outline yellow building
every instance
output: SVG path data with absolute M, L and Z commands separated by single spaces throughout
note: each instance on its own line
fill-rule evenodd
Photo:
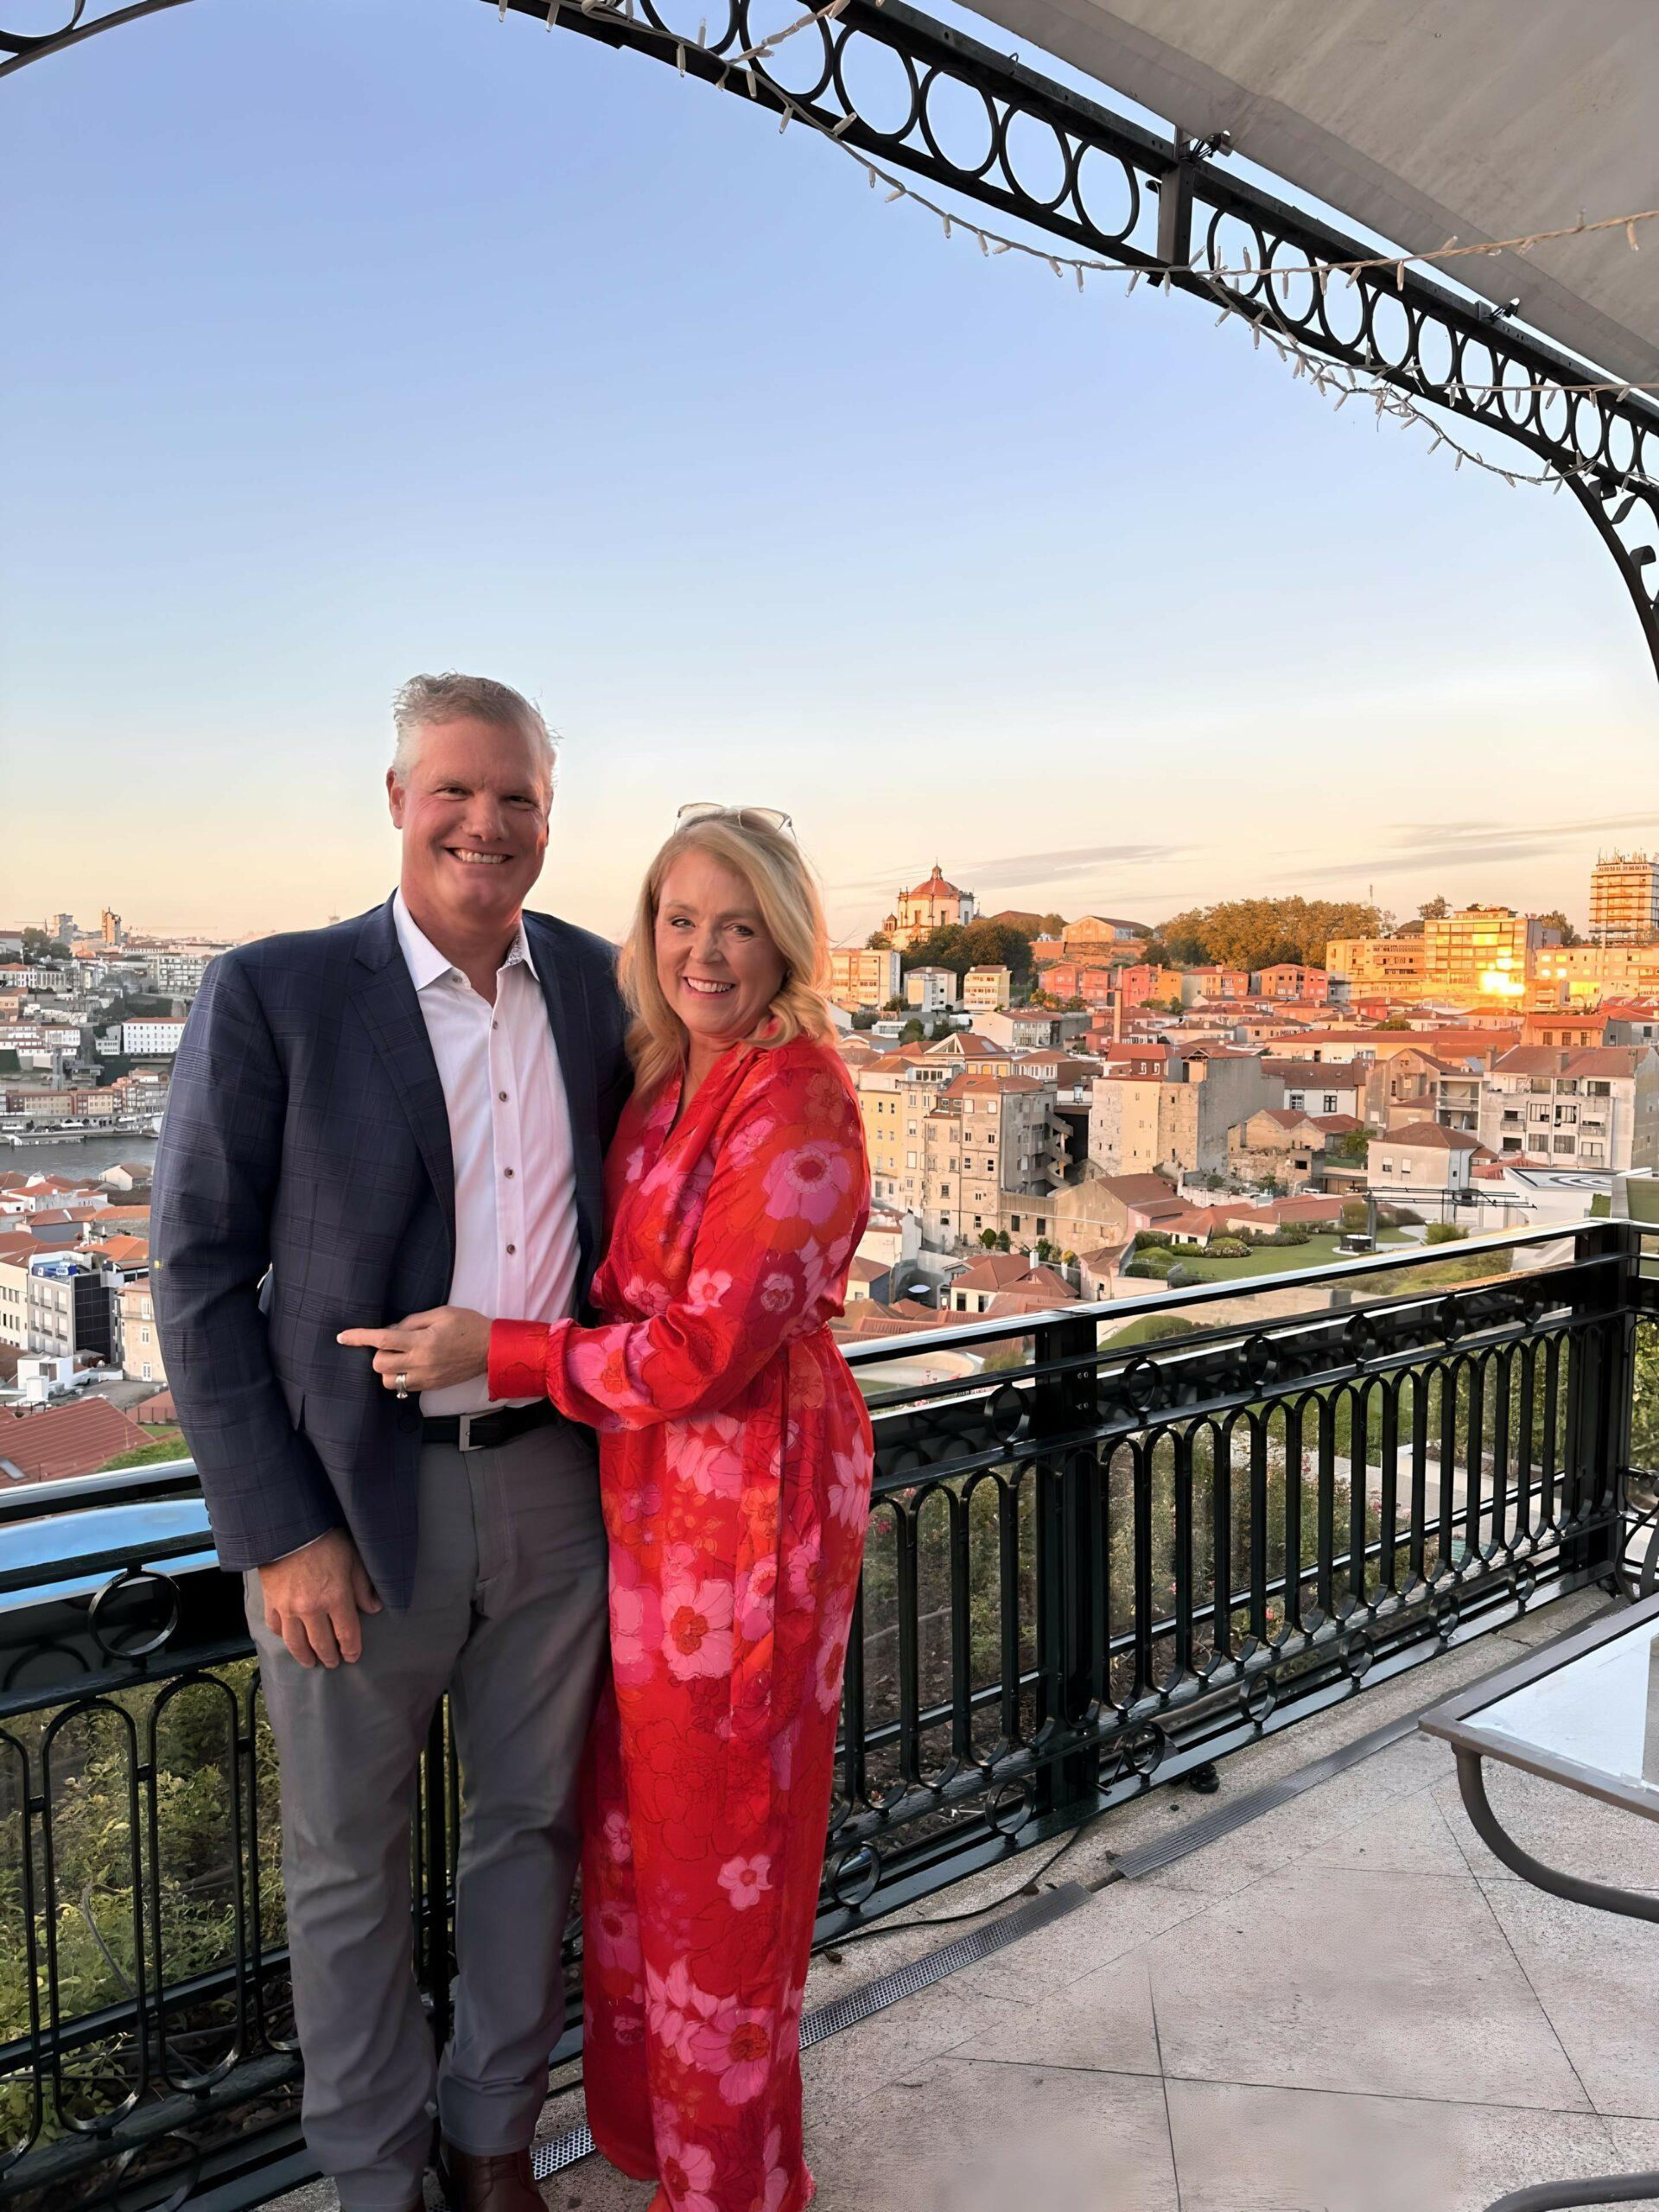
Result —
M 1459 1001 L 1522 999 L 1532 982 L 1535 958 L 1544 947 L 1546 933 L 1542 922 L 1505 907 L 1469 907 L 1424 922 L 1424 976 L 1430 995 Z M 1548 931 L 1553 944 L 1559 933 Z
M 1421 935 L 1332 940 L 1326 946 L 1325 967 L 1333 982 L 1346 982 L 1351 996 L 1357 997 L 1384 996 L 1407 1000 L 1424 995 L 1425 941 Z
M 1007 1007 L 1012 993 L 1013 977 L 1011 969 L 1004 966 L 984 965 L 969 969 L 963 978 L 962 1002 L 970 1012 L 999 1010 Z
M 879 949 L 834 949 L 830 954 L 830 1000 L 849 1013 L 873 1007 L 880 1008 L 901 994 L 901 960 L 898 951 Z

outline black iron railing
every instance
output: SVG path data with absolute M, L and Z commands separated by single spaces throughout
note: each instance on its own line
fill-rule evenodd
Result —
M 1172 1293 L 1032 1320 L 967 1324 L 854 1351 L 878 1432 L 877 1484 L 851 1651 L 820 1926 L 827 1936 L 1040 1840 L 1567 1590 L 1615 1573 L 1625 1543 L 1633 1408 L 1648 1404 L 1640 1326 L 1653 1295 L 1630 1225 L 1606 1222 Z M 235 1580 L 216 1572 L 193 1472 L 186 1464 L 0 1497 L 0 2201 L 35 2208 L 251 2203 L 302 2174 L 276 1839 L 276 1772 Z M 448 2002 L 459 1780 L 440 1714 L 411 1822 L 416 1970 L 441 2033 Z

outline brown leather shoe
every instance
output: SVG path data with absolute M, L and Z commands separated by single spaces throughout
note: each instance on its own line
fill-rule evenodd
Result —
M 441 2144 L 437 2168 L 452 2212 L 546 2212 L 545 2202 L 531 2179 L 530 2150 L 492 2156 L 475 2155 L 461 2150 L 446 2140 Z

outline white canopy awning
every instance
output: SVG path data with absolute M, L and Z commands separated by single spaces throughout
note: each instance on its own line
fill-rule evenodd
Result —
M 979 13 L 1143 105 L 1197 138 L 1228 131 L 1236 151 L 1409 251 L 1509 237 L 1659 207 L 1659 0 L 971 0 Z M 1632 251 L 1623 230 L 1541 245 L 1525 254 L 1459 259 L 1447 273 L 1496 302 L 1519 297 L 1522 319 L 1624 380 L 1659 379 L 1659 223 L 1638 226 L 1641 251 Z

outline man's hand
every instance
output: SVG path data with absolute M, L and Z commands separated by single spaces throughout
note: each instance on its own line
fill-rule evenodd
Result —
M 267 1622 L 297 1661 L 308 1669 L 320 1662 L 327 1669 L 358 1661 L 362 1649 L 361 1613 L 377 1613 L 383 1608 L 355 1548 L 346 1531 L 334 1529 L 297 1552 L 257 1569 Z
M 485 1316 L 467 1309 L 447 1306 L 411 1314 L 392 1328 L 356 1328 L 341 1332 L 336 1339 L 341 1345 L 373 1351 L 373 1368 L 387 1389 L 413 1395 L 467 1381 L 487 1372 L 491 1324 Z

